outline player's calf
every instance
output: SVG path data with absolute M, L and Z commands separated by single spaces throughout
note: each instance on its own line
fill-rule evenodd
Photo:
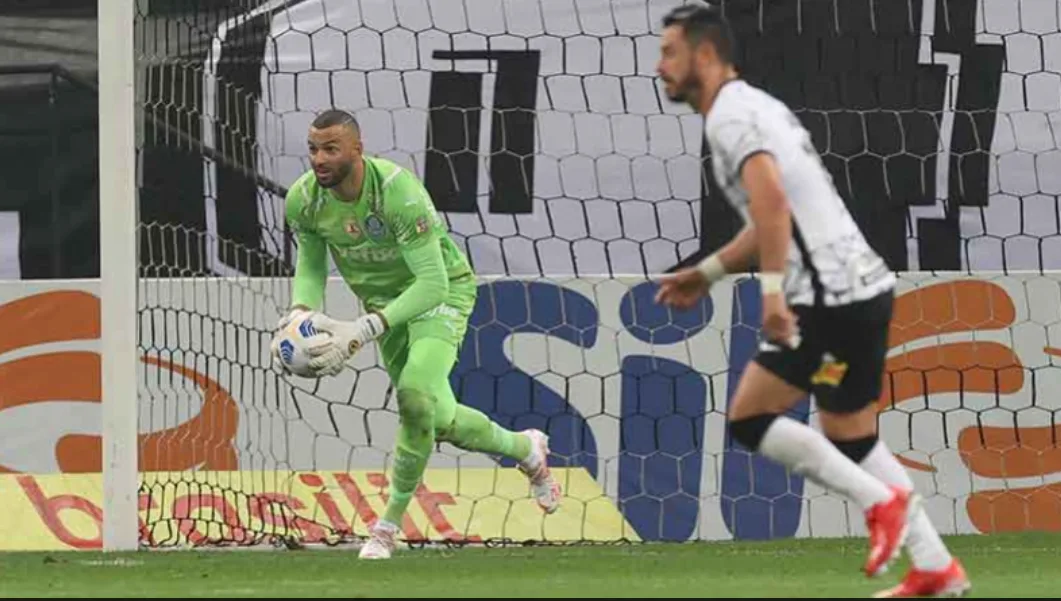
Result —
M 417 486 L 421 480 L 434 444 L 433 413 L 434 400 L 429 396 L 412 388 L 399 388 L 397 393 L 400 419 L 400 425 L 395 447 L 394 462 L 389 488 L 389 496 L 383 517 L 371 526 L 369 539 L 361 549 L 359 555 L 360 559 L 389 559 L 396 548 L 400 524 Z
M 389 496 L 383 517 L 383 522 L 392 525 L 400 524 L 417 487 L 421 480 L 435 444 L 433 421 L 434 400 L 431 396 L 411 387 L 403 387 L 400 383 L 397 393 L 400 422 L 394 452 L 392 471 L 389 487 Z
M 914 491 L 914 484 L 905 468 L 878 437 L 876 433 L 877 408 L 868 402 L 864 408 L 846 413 L 822 411 L 820 417 L 823 430 L 842 453 L 870 474 L 890 486 L 905 490 Z M 929 574 L 946 569 L 954 560 L 923 509 L 911 509 L 905 548 L 915 568 Z
M 841 494 L 855 501 L 864 509 L 870 540 L 870 550 L 863 569 L 871 577 L 883 574 L 898 556 L 907 535 L 910 516 L 917 508 L 917 497 L 907 490 L 890 487 L 863 470 L 840 452 L 821 434 L 810 427 L 784 416 L 763 415 L 731 422 L 730 429 L 733 438 L 750 449 L 756 450 L 825 488 Z
M 752 362 L 747 367 L 735 395 L 731 409 L 729 428 L 733 438 L 751 451 L 759 452 L 824 487 L 852 499 L 864 509 L 870 534 L 870 552 L 863 570 L 872 577 L 883 572 L 898 555 L 907 534 L 908 512 L 917 499 L 906 492 L 888 486 L 862 469 L 839 451 L 825 436 L 807 425 L 776 413 L 754 411 L 759 407 L 790 407 L 807 393 L 786 382 L 756 362 Z
M 457 405 L 453 422 L 446 428 L 438 432 L 437 439 L 465 450 L 499 455 L 516 461 L 520 470 L 530 481 L 532 494 L 541 509 L 547 513 L 553 513 L 558 509 L 561 498 L 561 488 L 552 475 L 548 465 L 548 437 L 541 431 L 532 429 L 519 432 L 508 430 L 476 409 L 461 405 Z
M 926 573 L 936 573 L 947 568 L 954 560 L 923 508 L 915 505 L 907 509 L 908 521 L 907 525 L 908 531 L 905 541 L 905 547 L 911 559 L 914 569 Z M 900 490 L 911 491 L 915 501 L 919 498 L 913 491 L 913 484 L 903 467 L 882 442 L 875 436 L 850 441 L 836 441 L 837 447 L 871 474 L 887 484 Z

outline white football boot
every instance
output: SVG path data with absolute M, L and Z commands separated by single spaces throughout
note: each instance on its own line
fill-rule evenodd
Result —
M 549 449 L 548 444 L 548 435 L 534 428 L 521 433 L 530 438 L 532 448 L 530 456 L 518 466 L 519 470 L 527 476 L 530 482 L 532 494 L 541 510 L 547 514 L 552 514 L 559 508 L 561 499 L 561 487 L 554 479 L 548 466 Z
M 361 548 L 359 554 L 359 559 L 389 559 L 397 546 L 397 537 L 399 532 L 399 528 L 392 524 L 379 520 L 374 525 L 370 527 L 370 538 Z

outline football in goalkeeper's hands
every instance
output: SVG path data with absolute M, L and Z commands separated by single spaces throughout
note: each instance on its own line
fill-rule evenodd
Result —
M 317 376 L 310 367 L 311 356 L 308 350 L 314 342 L 318 342 L 321 337 L 327 337 L 328 333 L 318 332 L 312 320 L 313 313 L 307 312 L 301 316 L 297 317 L 285 326 L 278 335 L 278 352 L 280 360 L 288 371 L 297 376 L 309 378 L 316 378 Z

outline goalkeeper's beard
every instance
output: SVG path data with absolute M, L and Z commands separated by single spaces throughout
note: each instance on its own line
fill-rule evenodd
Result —
M 353 162 L 349 162 L 332 169 L 328 169 L 324 180 L 320 173 L 315 173 L 319 185 L 325 188 L 333 188 L 339 185 L 349 177 L 353 171 Z

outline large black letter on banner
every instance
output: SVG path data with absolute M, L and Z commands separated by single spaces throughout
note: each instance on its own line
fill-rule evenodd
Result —
M 976 2 L 969 0 L 915 0 L 894 4 L 816 1 L 810 2 L 776 2 L 761 10 L 735 10 L 728 12 L 738 39 L 738 62 L 744 79 L 771 92 L 795 110 L 810 134 L 851 213 L 874 248 L 883 256 L 892 270 L 909 269 L 910 224 L 918 243 L 918 265 L 922 270 L 952 270 L 961 268 L 960 206 L 984 206 L 988 200 L 988 169 L 1005 48 L 975 43 Z M 951 81 L 945 63 L 921 63 L 920 50 L 924 42 L 919 23 L 927 2 L 935 2 L 935 29 L 931 41 L 933 51 L 960 55 L 961 72 L 956 97 L 947 189 L 936 190 L 936 161 L 945 157 L 938 152 L 946 89 Z M 705 164 L 702 192 L 701 249 L 678 265 L 689 265 L 721 247 L 736 230 L 726 201 L 712 181 L 710 166 Z M 932 207 L 942 200 L 943 217 L 911 217 L 910 207 Z
M 436 51 L 432 58 L 444 60 L 497 60 L 491 127 L 489 212 L 505 214 L 530 213 L 533 209 L 534 155 L 535 139 L 534 119 L 540 59 L 539 51 Z M 425 174 L 425 185 L 439 210 L 470 213 L 477 212 L 479 137 L 482 102 L 481 73 L 452 72 L 433 72 L 430 91 Z
M 478 160 L 477 155 L 480 131 L 481 93 L 481 73 L 437 72 L 431 76 L 424 182 L 438 210 L 464 213 L 475 212 L 477 203 Z

